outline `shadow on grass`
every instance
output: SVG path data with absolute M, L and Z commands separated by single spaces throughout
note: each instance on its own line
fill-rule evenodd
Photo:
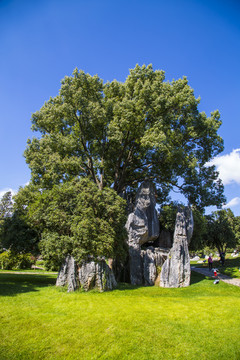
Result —
M 15 296 L 23 293 L 39 291 L 38 289 L 42 287 L 46 287 L 50 285 L 54 285 L 56 281 L 56 277 L 49 275 L 40 275 L 24 274 L 0 273 L 0 296 Z
M 207 278 L 208 280 L 208 277 L 206 277 L 203 275 L 199 273 L 192 271 L 191 274 L 190 286 L 200 282 L 206 279 Z
M 0 271 L 0 296 L 15 296 L 19 294 L 31 292 L 35 292 L 39 291 L 39 288 L 51 286 L 55 285 L 56 281 L 56 275 L 38 274 L 29 274 L 1 273 Z M 135 290 L 142 288 L 147 288 L 147 286 L 133 285 L 126 283 L 119 283 L 116 290 L 120 291 Z M 198 273 L 192 272 L 191 277 L 191 281 L 190 286 L 198 283 L 206 279 L 205 276 Z
M 127 283 L 118 283 L 116 290 L 122 291 L 131 290 L 136 290 L 142 288 L 146 288 L 150 286 L 138 285 L 134 285 Z M 191 277 L 190 286 L 200 282 L 206 279 L 207 278 L 203 275 L 195 272 L 191 272 Z M 154 286 L 157 287 L 159 286 Z
M 228 267 L 227 268 L 223 267 L 219 269 L 221 270 L 220 271 L 221 273 L 234 278 L 237 277 L 236 274 L 236 268 Z
M 131 290 L 136 290 L 140 288 L 144 288 L 146 286 L 142 285 L 133 285 L 129 283 L 125 283 L 121 282 L 119 283 L 118 284 L 116 290 L 122 291 Z

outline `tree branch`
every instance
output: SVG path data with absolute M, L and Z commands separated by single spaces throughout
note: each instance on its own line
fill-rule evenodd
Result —
M 93 160 L 90 154 L 89 153 L 86 143 L 85 139 L 84 138 L 84 133 L 83 128 L 81 122 L 79 118 L 75 112 L 75 117 L 79 125 L 81 131 L 80 140 L 84 150 L 88 159 L 88 167 L 92 175 L 94 182 L 99 186 L 100 183 L 95 174 L 93 162 Z

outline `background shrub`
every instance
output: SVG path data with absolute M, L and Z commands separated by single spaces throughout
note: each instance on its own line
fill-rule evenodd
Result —
M 27 253 L 28 254 L 17 254 L 9 250 L 0 254 L 0 266 L 2 270 L 21 269 L 27 269 L 32 267 L 30 266 L 34 263 L 34 259 L 31 254 Z

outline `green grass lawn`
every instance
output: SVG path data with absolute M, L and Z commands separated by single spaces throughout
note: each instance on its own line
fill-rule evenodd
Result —
M 193 360 L 212 359 L 240 359 L 240 288 L 226 284 L 222 282 L 218 285 L 213 285 L 213 280 L 194 273 L 192 275 L 192 284 L 189 288 L 167 289 L 155 287 L 133 287 L 123 284 L 115 291 L 102 293 L 92 292 L 86 293 L 80 292 L 68 293 L 54 286 L 56 274 L 14 274 L 0 271 L 0 360 L 23 359 L 71 359 L 75 360 L 80 359 L 189 359 Z

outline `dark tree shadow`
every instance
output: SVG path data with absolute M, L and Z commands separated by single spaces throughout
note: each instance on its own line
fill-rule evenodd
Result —
M 145 288 L 150 286 L 138 285 L 131 285 L 130 283 L 126 283 L 120 282 L 117 287 L 116 290 L 122 291 L 131 290 L 136 290 L 140 288 Z M 204 280 L 204 279 L 208 279 L 208 277 L 206 277 L 203 275 L 199 273 L 192 271 L 191 273 L 191 277 L 190 286 L 194 284 L 198 283 Z
M 204 279 L 208 279 L 208 277 L 202 274 L 192 271 L 191 270 L 191 275 L 190 286 L 194 284 L 198 283 L 204 280 Z
M 32 292 L 39 291 L 39 288 L 44 287 L 51 286 L 56 283 L 56 278 L 52 275 L 46 275 L 24 274 L 0 273 L 0 296 L 15 296 L 22 293 Z

